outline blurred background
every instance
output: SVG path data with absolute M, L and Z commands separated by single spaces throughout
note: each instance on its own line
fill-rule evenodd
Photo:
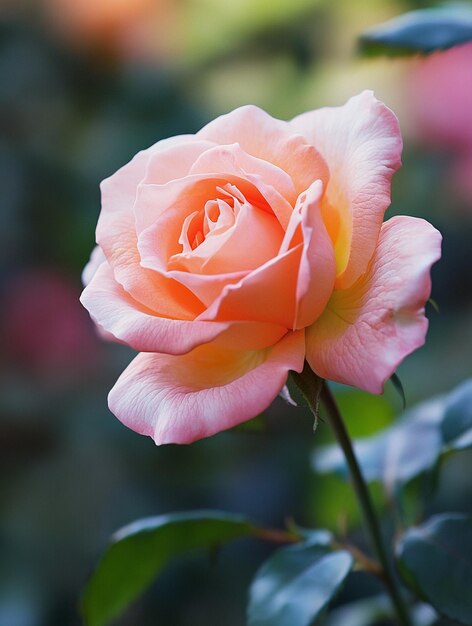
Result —
M 404 166 L 394 179 L 391 214 L 422 215 L 444 234 L 444 256 L 433 272 L 433 295 L 440 312 L 429 306 L 430 332 L 426 346 L 407 359 L 399 371 L 409 405 L 454 386 L 471 374 L 472 320 L 472 43 L 422 59 L 362 59 L 356 51 L 356 38 L 364 30 L 404 11 L 433 3 L 394 0 L 231 0 L 0 0 L 0 219 L 0 626 L 73 626 L 81 624 L 78 596 L 112 532 L 136 518 L 192 508 L 217 508 L 246 514 L 263 523 L 280 527 L 288 517 L 302 524 L 345 530 L 362 543 L 357 510 L 349 488 L 336 478 L 315 476 L 310 469 L 312 447 L 330 440 L 325 424 L 313 435 L 310 415 L 277 401 L 255 428 L 237 429 L 187 447 L 155 447 L 152 441 L 127 430 L 107 411 L 106 394 L 132 356 L 131 350 L 100 341 L 78 299 L 81 289 L 80 274 L 94 244 L 94 230 L 100 207 L 99 182 L 129 160 L 138 150 L 171 135 L 195 131 L 212 118 L 244 103 L 254 103 L 284 120 L 311 108 L 339 103 L 369 87 L 397 113 L 405 137 Z M 122 626 L 245 625 L 246 588 L 269 548 L 244 542 L 223 549 L 217 564 L 198 554 L 178 561 L 117 623 Z M 339 398 L 353 435 L 366 435 L 391 422 L 402 410 L 400 398 L 390 386 L 382 398 L 339 387 Z M 442 509 L 472 511 L 471 453 L 464 452 L 447 465 L 438 494 L 427 504 L 430 512 Z M 360 574 L 354 575 L 337 603 L 379 591 Z

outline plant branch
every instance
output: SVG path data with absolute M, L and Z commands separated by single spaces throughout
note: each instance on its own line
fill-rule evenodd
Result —
M 370 538 L 371 543 L 382 569 L 381 575 L 396 611 L 398 619 L 398 623 L 402 626 L 413 626 L 408 611 L 403 600 L 392 565 L 386 550 L 372 499 L 356 458 L 351 441 L 335 399 L 325 381 L 320 381 L 319 377 L 313 372 L 306 362 L 302 374 L 295 374 L 294 379 L 300 388 L 316 418 L 318 417 L 318 400 L 320 399 L 326 410 L 326 417 L 344 454 L 350 473 L 351 478 Z M 317 390 L 317 395 L 313 395 L 313 390 Z

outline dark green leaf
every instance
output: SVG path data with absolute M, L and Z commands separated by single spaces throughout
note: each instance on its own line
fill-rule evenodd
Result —
M 287 381 L 285 399 L 295 405 L 313 409 L 317 412 L 319 400 L 319 396 L 322 388 L 323 380 L 311 371 L 310 367 L 305 362 L 305 367 L 301 373 L 291 371 Z
M 124 610 L 146 588 L 172 557 L 195 548 L 213 547 L 234 538 L 256 534 L 259 530 L 243 517 L 216 511 L 196 511 L 185 513 L 178 513 L 143 519 L 129 525 L 117 532 L 86 587 L 83 598 L 82 607 L 88 626 L 101 626 L 107 624 Z
M 394 610 L 390 598 L 385 595 L 378 595 L 351 602 L 331 611 L 326 620 L 323 626 L 376 626 L 380 623 L 391 623 L 395 618 Z M 427 604 L 419 603 L 411 608 L 410 613 L 412 620 L 413 626 L 432 626 L 437 623 L 437 613 Z
M 288 530 L 303 540 L 307 544 L 328 547 L 334 543 L 334 536 L 329 530 L 323 529 L 313 529 L 300 527 L 294 523 L 288 524 Z
M 441 425 L 441 430 L 444 443 L 448 448 L 459 450 L 472 447 L 472 379 L 464 383 L 456 389 L 449 395 L 446 412 Z
M 395 372 L 390 378 L 390 379 L 396 390 L 399 394 L 402 400 L 403 410 L 407 409 L 406 408 L 406 397 L 403 385 L 400 378 L 399 377 Z
M 306 360 L 302 373 L 291 371 L 289 377 L 287 385 L 291 385 L 290 391 L 291 396 L 297 398 L 297 393 L 302 399 L 299 406 L 307 406 L 311 411 L 314 417 L 314 421 L 313 430 L 315 431 L 317 427 L 319 418 L 319 402 L 324 382 L 324 380 L 314 373 Z
M 398 566 L 404 580 L 419 596 L 428 602 L 441 614 L 464 625 L 472 626 L 472 518 L 464 515 L 456 514 L 435 516 L 421 526 L 409 529 L 400 540 L 397 547 Z
M 342 606 L 332 611 L 328 617 L 325 626 L 371 626 L 381 621 L 384 621 L 392 617 L 392 613 L 391 602 L 387 596 L 381 595 L 359 600 Z
M 324 613 L 329 603 L 340 590 L 353 565 L 353 558 L 348 551 L 331 551 L 324 545 L 319 545 L 315 541 L 278 550 L 259 570 L 251 586 L 248 613 L 248 626 L 308 626 Z
M 436 50 L 445 49 L 465 43 L 472 40 L 472 7 L 464 4 L 458 4 L 447 6 L 421 9 L 401 15 L 362 34 L 359 39 L 360 51 L 367 55 L 376 55 L 385 54 L 393 56 L 420 53 L 428 54 Z
M 389 489 L 393 489 L 397 483 L 405 483 L 417 475 L 434 467 L 437 461 L 442 448 L 442 442 L 439 425 L 444 413 L 445 397 L 439 397 L 421 404 L 405 413 L 401 419 L 391 427 L 372 437 L 354 441 L 355 452 L 366 480 L 383 482 Z M 313 462 L 315 470 L 321 473 L 336 473 L 347 478 L 348 472 L 341 450 L 336 446 L 327 446 L 314 452 Z

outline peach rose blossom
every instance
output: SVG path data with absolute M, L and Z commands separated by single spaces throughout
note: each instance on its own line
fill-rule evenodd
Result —
M 396 116 L 369 92 L 364 92 L 341 107 L 310 111 L 289 122 L 277 120 L 255 106 L 245 106 L 214 120 L 197 133 L 164 140 L 144 151 L 102 184 L 103 205 L 97 228 L 97 246 L 84 273 L 83 303 L 101 330 L 140 352 L 108 395 L 110 409 L 126 425 L 160 443 L 188 443 L 246 421 L 265 409 L 283 388 L 290 370 L 301 371 L 305 358 L 319 376 L 378 393 L 404 357 L 423 344 L 428 324 L 423 309 L 430 292 L 430 267 L 440 256 L 440 234 L 425 220 L 400 216 L 381 224 L 390 200 L 391 177 L 400 165 L 401 137 Z

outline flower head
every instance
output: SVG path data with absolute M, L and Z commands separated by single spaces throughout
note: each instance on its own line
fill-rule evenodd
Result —
M 390 179 L 399 166 L 402 143 L 396 116 L 369 92 L 364 92 L 341 107 L 310 111 L 289 122 L 277 120 L 255 106 L 242 107 L 211 122 L 196 134 L 165 139 L 144 151 L 102 184 L 102 209 L 97 228 L 97 247 L 84 273 L 83 303 L 103 332 L 140 352 L 116 383 L 109 396 L 110 408 L 124 424 L 160 443 L 187 443 L 253 418 L 271 403 L 284 385 L 290 370 L 301 371 L 305 358 L 319 376 L 378 393 L 404 357 L 422 344 L 428 327 L 423 308 L 430 292 L 430 267 L 440 256 L 440 235 L 427 221 L 398 216 L 382 224 L 390 200 Z

